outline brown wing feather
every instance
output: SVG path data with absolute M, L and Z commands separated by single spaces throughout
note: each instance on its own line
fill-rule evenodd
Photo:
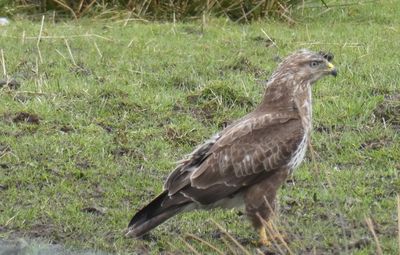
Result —
M 301 122 L 298 120 L 291 120 L 285 123 L 274 125 L 262 130 L 257 130 L 249 134 L 244 136 L 235 143 L 225 147 L 214 153 L 202 164 L 198 170 L 191 175 L 191 183 L 179 192 L 195 201 L 205 204 L 213 203 L 221 199 L 232 196 L 244 188 L 256 183 L 270 175 L 273 171 L 281 168 L 288 164 L 292 154 L 300 143 L 303 136 Z M 285 137 L 277 134 L 281 132 L 285 132 Z M 228 156 L 227 160 L 224 159 Z
M 303 129 L 297 112 L 279 113 L 258 116 L 252 116 L 224 130 L 218 137 L 201 146 L 192 154 L 190 158 L 177 167 L 167 180 L 165 187 L 171 197 L 182 194 L 187 198 L 203 204 L 212 203 L 220 199 L 234 194 L 243 187 L 250 185 L 265 177 L 270 171 L 281 167 L 289 162 L 291 155 L 296 149 L 303 136 Z

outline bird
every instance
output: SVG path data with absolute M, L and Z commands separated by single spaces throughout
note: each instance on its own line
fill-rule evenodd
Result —
M 280 63 L 267 82 L 265 91 L 261 101 L 251 112 L 234 122 L 196 148 L 182 160 L 178 162 L 176 167 L 169 175 L 164 184 L 164 190 L 148 204 L 136 213 L 128 224 L 126 235 L 135 238 L 139 238 L 170 218 L 180 213 L 201 209 L 207 210 L 215 208 L 231 208 L 244 207 L 245 213 L 258 233 L 259 237 L 258 244 L 267 246 L 271 243 L 266 234 L 266 225 L 269 221 L 274 210 L 277 191 L 303 160 L 309 143 L 312 127 L 312 85 L 325 76 L 332 75 L 337 77 L 337 69 L 331 62 L 333 58 L 332 53 L 316 52 L 306 49 L 301 49 L 288 56 Z

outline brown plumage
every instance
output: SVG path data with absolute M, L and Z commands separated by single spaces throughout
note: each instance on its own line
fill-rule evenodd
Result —
M 268 81 L 264 97 L 256 109 L 232 124 L 193 151 L 186 159 L 181 161 L 166 181 L 163 192 L 135 215 L 129 223 L 127 235 L 140 237 L 169 218 L 181 212 L 185 212 L 196 209 L 209 209 L 218 207 L 229 208 L 244 205 L 247 215 L 255 226 L 260 232 L 260 242 L 264 244 L 268 243 L 262 221 L 267 221 L 273 208 L 277 190 L 289 175 L 303 160 L 309 140 L 311 129 L 311 85 L 324 76 L 331 74 L 336 76 L 336 69 L 329 61 L 334 57 L 330 54 L 317 53 L 306 50 L 301 50 L 285 58 Z

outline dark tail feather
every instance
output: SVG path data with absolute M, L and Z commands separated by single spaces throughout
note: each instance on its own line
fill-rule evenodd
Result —
M 176 205 L 165 208 L 162 208 L 162 204 L 165 199 L 168 198 L 168 191 L 164 191 L 151 202 L 134 215 L 130 222 L 128 226 L 128 231 L 127 236 L 139 237 L 156 227 L 165 221 L 183 210 L 185 206 L 183 205 Z

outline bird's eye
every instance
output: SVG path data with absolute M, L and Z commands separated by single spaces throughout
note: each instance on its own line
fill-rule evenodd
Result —
M 319 64 L 319 62 L 317 61 L 312 61 L 310 64 L 310 66 L 314 68 L 318 66 Z

